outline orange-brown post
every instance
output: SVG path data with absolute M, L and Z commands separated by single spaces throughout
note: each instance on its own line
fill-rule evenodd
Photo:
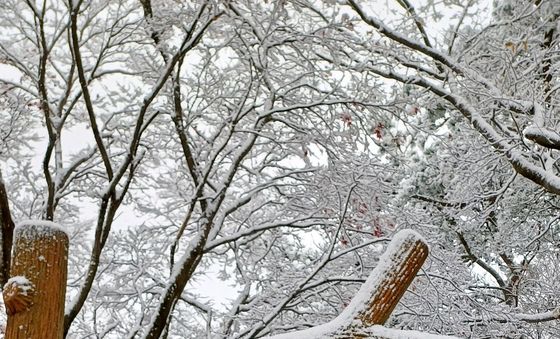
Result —
M 3 295 L 8 319 L 5 339 L 63 339 L 63 326 L 67 271 L 68 249 L 68 236 L 57 224 L 45 221 L 29 221 L 16 226 L 14 241 L 14 249 L 10 273 L 11 278 L 4 287 Z
M 429 250 L 426 242 L 415 233 L 410 231 L 406 231 L 398 234 L 398 239 L 394 239 L 393 247 L 389 249 L 381 259 L 387 262 L 380 262 L 379 275 L 371 289 L 372 294 L 366 307 L 358 312 L 357 318 L 361 320 L 363 326 L 382 325 L 385 323 L 422 266 L 428 255 Z M 394 242 L 400 241 L 397 246 Z

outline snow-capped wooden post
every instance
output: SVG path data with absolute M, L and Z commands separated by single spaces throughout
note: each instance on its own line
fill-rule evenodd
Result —
M 46 221 L 27 221 L 18 225 L 15 230 L 14 243 L 14 248 L 10 273 L 11 277 L 5 285 L 3 291 L 4 301 L 8 318 L 5 339 L 27 339 L 31 338 L 52 339 L 63 339 L 63 322 L 67 272 L 68 248 L 68 236 L 57 224 Z
M 387 320 L 428 256 L 429 249 L 425 240 L 417 233 L 411 230 L 402 230 L 395 235 L 384 253 L 379 259 L 379 263 L 362 286 L 350 303 L 337 318 L 328 323 L 301 331 L 288 333 L 272 337 L 276 339 L 299 338 L 317 339 L 322 338 L 354 338 L 369 337 L 384 338 L 386 333 L 391 330 L 375 325 L 383 325 Z
M 428 255 L 428 247 L 426 242 L 415 232 L 406 230 L 398 233 L 390 244 L 385 254 L 381 257 L 380 262 L 361 289 L 356 297 L 360 297 L 360 293 L 365 298 L 370 295 L 365 307 L 357 307 L 355 318 L 360 320 L 363 326 L 381 325 L 385 323 L 422 266 Z

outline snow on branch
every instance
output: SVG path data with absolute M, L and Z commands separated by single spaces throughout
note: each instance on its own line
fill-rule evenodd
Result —
M 544 127 L 532 126 L 528 126 L 523 132 L 525 138 L 534 142 L 539 145 L 547 148 L 556 149 L 560 149 L 560 133 Z
M 370 71 L 384 77 L 396 80 L 402 83 L 416 85 L 427 89 L 454 106 L 470 121 L 472 125 L 483 137 L 487 139 L 494 148 L 505 156 L 517 173 L 529 179 L 554 194 L 560 194 L 560 178 L 553 173 L 534 164 L 523 156 L 519 151 L 515 150 L 515 145 L 502 137 L 480 114 L 465 98 L 449 91 L 435 83 L 419 76 L 408 76 L 372 67 Z M 414 51 L 418 52 L 447 67 L 457 75 L 467 76 L 483 85 L 494 98 L 504 98 L 500 90 L 490 81 L 478 72 L 462 67 L 460 63 L 446 55 L 417 41 L 400 34 L 387 26 L 380 20 L 376 18 L 370 7 L 362 6 L 353 0 L 347 0 L 348 4 L 360 17 L 365 23 L 376 29 L 379 33 L 396 42 Z M 541 128 L 531 127 L 525 130 L 525 136 L 539 144 L 549 148 L 560 148 L 560 136 L 555 132 Z M 501 100 L 501 103 L 513 110 L 527 112 L 528 106 L 511 101 Z M 537 126 L 542 126 L 542 108 L 537 105 L 533 105 L 535 116 L 535 122 Z
M 501 323 L 518 322 L 534 323 L 538 323 L 556 320 L 560 320 L 560 307 L 556 307 L 555 309 L 545 312 L 533 314 L 523 313 L 511 314 L 505 315 L 501 317 L 492 318 L 491 320 Z
M 382 70 L 371 66 L 368 70 L 383 77 L 405 83 L 419 86 L 428 90 L 453 105 L 465 118 L 469 120 L 475 130 L 488 141 L 493 148 L 505 156 L 516 172 L 532 181 L 554 194 L 560 194 L 560 178 L 552 172 L 546 170 L 536 165 L 524 157 L 508 140 L 503 138 L 481 114 L 464 98 L 447 90 L 442 87 L 423 78 L 418 76 L 408 76 L 392 71 Z
M 457 339 L 457 337 L 451 336 L 431 334 L 429 333 L 411 330 L 400 330 L 384 327 L 380 325 L 376 325 L 366 328 L 359 332 L 356 332 L 356 335 L 361 335 L 365 337 L 381 338 L 390 339 Z
M 518 314 L 514 315 L 514 319 L 525 322 L 532 323 L 536 323 L 549 321 L 556 320 L 560 319 L 560 307 L 557 307 L 556 309 L 546 312 L 535 314 Z
M 437 63 L 444 65 L 457 75 L 466 76 L 478 82 L 488 89 L 493 96 L 499 98 L 503 98 L 504 96 L 494 83 L 483 76 L 478 72 L 464 67 L 458 62 L 449 56 L 428 45 L 423 44 L 418 41 L 399 33 L 387 26 L 380 20 L 376 18 L 371 8 L 362 6 L 358 4 L 353 0 L 347 0 L 348 4 L 360 17 L 365 23 L 376 29 L 379 33 L 396 42 L 431 59 Z M 511 109 L 524 112 L 529 108 L 514 101 L 503 101 L 502 103 Z

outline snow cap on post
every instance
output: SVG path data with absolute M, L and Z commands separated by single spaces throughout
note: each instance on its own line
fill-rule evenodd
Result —
M 6 330 L 6 338 L 15 339 L 26 338 L 58 339 L 63 337 L 63 326 L 67 271 L 68 249 L 68 236 L 61 226 L 53 222 L 41 220 L 30 220 L 19 223 L 15 228 L 13 253 L 10 274 L 11 278 L 4 288 L 3 292 L 8 313 L 8 320 Z
M 42 234 L 45 236 L 56 236 L 56 232 L 61 232 L 67 235 L 65 229 L 59 224 L 51 221 L 43 220 L 24 220 L 17 223 L 15 227 L 14 238 L 25 237 L 36 237 Z

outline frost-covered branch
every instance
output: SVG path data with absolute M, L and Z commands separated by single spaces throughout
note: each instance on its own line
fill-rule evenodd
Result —
M 560 319 L 560 308 L 556 308 L 556 309 L 546 312 L 534 314 L 512 314 L 513 319 L 520 321 L 531 323 L 538 323 L 557 320 Z
M 524 129 L 523 133 L 526 138 L 532 141 L 541 146 L 552 149 L 560 149 L 560 134 L 553 130 L 543 127 L 535 126 L 531 126 Z
M 477 264 L 491 275 L 495 280 L 500 288 L 506 288 L 506 284 L 498 272 L 488 264 L 473 253 L 470 247 L 463 234 L 457 231 L 457 235 L 466 253 L 469 260 Z
M 300 291 L 306 287 L 317 275 L 332 259 L 334 253 L 335 245 L 342 228 L 342 223 L 348 211 L 348 206 L 353 189 L 358 185 L 354 184 L 349 187 L 343 200 L 343 204 L 342 215 L 340 219 L 341 221 L 336 228 L 327 250 L 323 255 L 319 263 L 315 265 L 312 271 L 308 274 L 276 305 L 272 311 L 267 314 L 257 325 L 241 334 L 240 336 L 245 336 L 252 337 L 257 335 L 263 331 L 274 319 L 280 315 L 285 306 L 289 304 L 297 295 L 301 293 Z
M 528 160 L 517 150 L 510 140 L 504 138 L 481 116 L 479 112 L 462 97 L 447 90 L 421 77 L 409 77 L 393 71 L 387 71 L 374 68 L 368 68 L 373 72 L 384 77 L 406 83 L 420 86 L 429 90 L 441 98 L 449 102 L 468 119 L 474 128 L 499 152 L 509 161 L 512 166 L 518 173 L 555 194 L 560 194 L 560 178 L 553 173 L 536 165 Z

